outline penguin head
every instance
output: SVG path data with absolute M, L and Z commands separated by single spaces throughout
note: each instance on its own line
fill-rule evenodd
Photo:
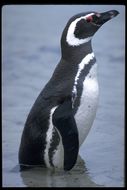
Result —
M 63 32 L 61 40 L 61 45 L 64 44 L 64 46 L 79 46 L 90 41 L 91 40 L 93 36 L 96 32 L 104 23 L 113 18 L 119 14 L 119 12 L 115 10 L 111 10 L 103 13 L 100 13 L 92 11 L 92 12 L 81 13 L 76 15 L 71 18 L 70 19 L 67 24 Z

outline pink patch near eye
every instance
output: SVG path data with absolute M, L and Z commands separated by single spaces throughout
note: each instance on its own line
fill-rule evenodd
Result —
M 88 16 L 86 19 L 87 22 L 92 22 L 93 19 L 92 16 Z

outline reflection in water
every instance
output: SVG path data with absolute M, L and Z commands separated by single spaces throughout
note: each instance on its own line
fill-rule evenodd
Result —
M 88 174 L 84 161 L 79 157 L 76 165 L 75 166 L 71 171 L 67 172 L 59 170 L 52 171 L 50 170 L 39 167 L 34 168 L 26 171 L 21 172 L 21 176 L 25 185 L 29 187 L 97 187 L 100 185 L 95 184 L 91 179 Z

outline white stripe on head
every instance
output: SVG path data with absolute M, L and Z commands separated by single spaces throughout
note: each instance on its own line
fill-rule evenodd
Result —
M 84 39 L 79 39 L 75 37 L 74 33 L 76 26 L 77 22 L 81 20 L 81 19 L 85 19 L 89 16 L 93 15 L 95 13 L 91 13 L 89 14 L 88 14 L 79 18 L 78 18 L 71 23 L 68 30 L 66 40 L 69 45 L 73 46 L 77 46 L 87 42 L 91 40 L 92 36 Z

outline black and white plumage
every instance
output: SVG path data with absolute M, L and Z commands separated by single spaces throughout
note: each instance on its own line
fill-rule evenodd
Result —
M 69 20 L 62 34 L 61 41 L 61 59 L 54 72 L 51 78 L 42 91 L 35 102 L 30 112 L 26 121 L 21 140 L 19 151 L 19 162 L 21 169 L 28 166 L 42 165 L 51 168 L 61 168 L 65 170 L 69 170 L 72 169 L 76 162 L 80 145 L 83 143 L 93 123 L 95 117 L 98 104 L 98 99 L 99 91 L 97 77 L 97 66 L 95 57 L 93 51 L 92 52 L 91 39 L 96 32 L 103 24 L 117 15 L 119 11 L 113 10 L 103 13 L 91 12 L 81 13 L 74 16 Z

